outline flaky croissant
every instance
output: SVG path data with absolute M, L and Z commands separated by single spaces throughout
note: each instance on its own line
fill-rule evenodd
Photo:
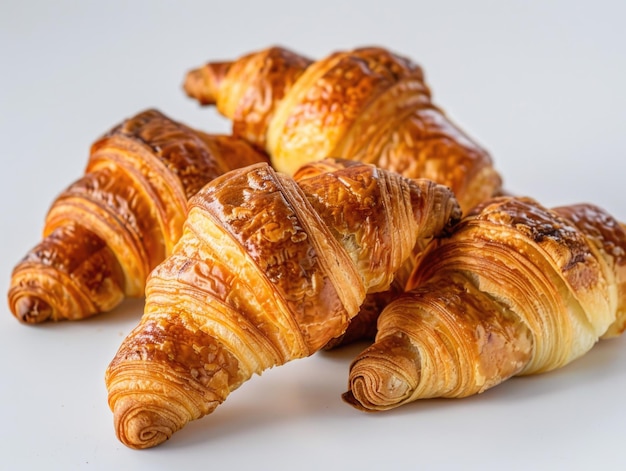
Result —
M 265 164 L 258 164 L 227 173 L 211 182 L 192 198 L 183 233 L 172 254 L 152 272 L 147 282 L 145 311 L 139 325 L 127 336 L 107 370 L 106 381 L 117 437 L 130 448 L 147 448 L 163 442 L 188 422 L 212 412 L 229 394 L 254 374 L 316 352 L 332 338 L 341 334 L 368 292 L 385 290 L 418 239 L 440 232 L 459 216 L 459 207 L 449 189 L 426 180 L 411 180 L 364 163 L 296 181 Z
M 194 130 L 172 120 L 156 110 L 147 110 L 121 123 L 93 144 L 84 176 L 71 185 L 55 199 L 46 217 L 42 241 L 29 252 L 13 270 L 8 297 L 10 309 L 19 320 L 26 323 L 39 323 L 47 320 L 80 319 L 115 308 L 125 296 L 140 297 L 144 295 L 145 280 L 150 271 L 169 254 L 180 236 L 187 209 L 187 200 L 207 182 L 231 169 L 257 162 L 267 161 L 267 157 L 253 148 L 244 140 L 230 136 L 210 135 Z
M 322 60 L 314 61 L 281 47 L 272 47 L 240 57 L 233 62 L 212 62 L 189 72 L 184 85 L 187 94 L 205 105 L 216 104 L 219 111 L 233 121 L 233 132 L 267 151 L 275 168 L 290 174 L 307 162 L 328 157 L 339 157 L 372 163 L 410 178 L 427 178 L 450 187 L 455 193 L 464 212 L 476 204 L 500 191 L 501 178 L 494 168 L 489 154 L 455 125 L 433 102 L 421 68 L 407 59 L 379 47 L 366 47 L 332 54 Z
M 426 249 L 409 281 L 407 293 L 390 303 L 380 315 L 376 342 L 361 353 L 351 365 L 348 391 L 343 398 L 356 407 L 368 411 L 386 410 L 421 398 L 442 397 L 462 397 L 482 392 L 515 375 L 539 373 L 559 368 L 586 353 L 600 338 L 619 335 L 626 326 L 626 232 L 624 226 L 600 208 L 586 204 L 548 210 L 530 198 L 503 197 L 481 204 L 456 226 L 451 236 L 433 241 Z

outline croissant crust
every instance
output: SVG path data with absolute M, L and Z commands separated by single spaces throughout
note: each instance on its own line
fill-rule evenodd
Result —
M 207 415 L 248 378 L 266 369 L 314 353 L 343 332 L 370 290 L 386 289 L 419 238 L 443 230 L 460 211 L 449 189 L 427 181 L 413 181 L 364 163 L 298 181 L 277 172 L 266 164 L 257 164 L 227 173 L 211 182 L 192 198 L 183 233 L 172 254 L 151 273 L 146 288 L 146 308 L 140 324 L 125 340 L 107 370 L 106 381 L 119 439 L 130 447 L 145 448 L 160 443 L 191 420 Z M 453 202 L 442 208 L 433 206 L 433 193 L 444 194 Z
M 590 205 L 576 205 L 549 210 L 530 198 L 501 197 L 481 204 L 457 225 L 451 235 L 434 241 L 425 250 L 409 280 L 406 293 L 390 303 L 380 315 L 375 343 L 356 358 L 350 369 L 349 390 L 343 397 L 355 407 L 366 410 L 386 410 L 423 397 L 462 397 L 481 392 L 515 375 L 540 373 L 564 366 L 587 352 L 600 338 L 617 335 L 624 330 L 624 251 L 626 247 L 626 232 L 621 224 L 600 208 Z
M 14 268 L 8 296 L 11 310 L 21 322 L 35 323 L 47 320 L 80 319 L 114 308 L 125 296 L 138 297 L 144 294 L 145 281 L 150 271 L 171 252 L 173 246 L 180 236 L 187 209 L 187 200 L 206 183 L 231 168 L 267 160 L 266 156 L 253 149 L 246 141 L 230 136 L 210 135 L 194 130 L 172 120 L 156 110 L 146 110 L 118 125 L 93 144 L 84 175 L 65 190 L 55 199 L 46 217 L 42 240 Z
M 366 47 L 336 52 L 316 62 L 281 47 L 273 47 L 245 55 L 231 62 L 209 63 L 188 73 L 184 84 L 187 94 L 203 104 L 216 104 L 219 111 L 233 121 L 233 131 L 267 151 L 276 169 L 291 175 L 305 163 L 329 157 L 337 157 L 372 163 L 410 178 L 427 178 L 449 187 L 453 190 L 464 211 L 500 191 L 502 182 L 487 151 L 465 134 L 433 101 L 421 67 L 406 58 L 379 47 Z

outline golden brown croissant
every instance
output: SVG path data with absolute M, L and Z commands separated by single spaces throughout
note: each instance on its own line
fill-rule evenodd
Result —
M 228 170 L 256 162 L 266 161 L 267 157 L 254 149 L 244 140 L 230 136 L 210 135 L 194 130 L 172 120 L 156 110 L 147 110 L 117 126 L 93 144 L 84 176 L 64 190 L 53 203 L 46 218 L 42 241 L 28 253 L 14 269 L 8 295 L 10 308 L 19 321 L 37 323 L 47 320 L 80 319 L 114 308 L 126 296 L 143 297 L 146 278 L 150 271 L 168 255 L 181 234 L 189 197 L 209 181 Z
M 296 181 L 264 163 L 232 171 L 212 181 L 191 199 L 183 234 L 171 255 L 153 271 L 147 282 L 145 312 L 139 325 L 127 336 L 107 371 L 106 380 L 118 438 L 129 447 L 144 448 L 160 444 L 188 422 L 212 412 L 235 389 L 252 376 L 274 366 L 313 354 L 345 329 L 351 317 L 355 315 L 367 292 L 384 290 L 419 238 L 437 234 L 459 215 L 459 207 L 449 189 L 426 180 L 410 180 L 364 163 Z
M 538 373 L 561 367 L 584 354 L 602 337 L 618 335 L 624 330 L 626 322 L 626 233 L 624 226 L 600 208 L 585 204 L 548 210 L 530 198 L 501 197 L 480 205 L 455 227 L 451 236 L 433 241 L 426 249 L 407 285 L 409 291 L 390 303 L 380 315 L 376 342 L 361 353 L 351 365 L 348 391 L 343 398 L 357 408 L 370 411 L 385 410 L 422 398 L 439 397 L 462 397 L 481 392 L 515 375 Z
M 271 47 L 242 57 L 232 62 L 213 62 L 188 73 L 184 86 L 187 94 L 203 104 L 216 104 L 219 111 L 233 121 L 233 132 L 267 151 L 276 169 L 290 174 L 307 162 L 328 157 L 340 157 L 371 163 L 411 178 L 427 178 L 450 187 L 455 193 L 464 211 L 499 191 L 501 180 L 488 153 L 451 122 L 441 109 L 434 105 L 421 68 L 409 60 L 378 47 L 368 47 L 335 53 L 315 62 L 283 48 Z

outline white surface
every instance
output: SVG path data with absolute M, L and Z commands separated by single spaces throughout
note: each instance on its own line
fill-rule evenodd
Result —
M 352 46 L 380 44 L 410 57 L 424 66 L 436 100 L 462 127 L 490 150 L 511 191 L 529 194 L 549 205 L 593 201 L 626 220 L 623 180 L 626 169 L 626 29 L 623 25 L 625 2 L 527 1 L 358 2 L 316 1 L 305 7 L 299 2 L 105 2 L 28 2 L 4 0 L 0 5 L 0 100 L 1 200 L 0 286 L 8 287 L 11 267 L 38 241 L 45 213 L 55 195 L 81 174 L 91 142 L 122 119 L 153 106 L 176 119 L 213 132 L 226 131 L 230 126 L 210 109 L 202 109 L 183 95 L 180 87 L 185 71 L 210 59 L 232 58 L 273 44 L 281 44 L 316 58 Z M 102 376 L 121 340 L 141 316 L 142 302 L 135 300 L 108 314 L 83 322 L 29 327 L 18 324 L 3 303 L 0 314 L 0 469 L 303 469 L 618 469 L 624 466 L 626 366 L 626 337 L 598 344 L 588 355 L 561 370 L 537 377 L 514 379 L 477 397 L 456 401 L 425 401 L 385 414 L 367 415 L 341 403 L 349 363 L 357 348 L 316 356 L 272 370 L 242 386 L 212 415 L 187 426 L 164 445 L 144 452 L 127 449 L 115 439 Z

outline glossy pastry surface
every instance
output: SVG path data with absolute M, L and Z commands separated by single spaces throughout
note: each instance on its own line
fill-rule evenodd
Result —
M 92 144 L 89 160 L 83 176 L 59 194 L 52 204 L 45 221 L 42 239 L 14 268 L 8 295 L 11 311 L 22 323 L 39 323 L 47 320 L 80 319 L 114 308 L 125 296 L 140 297 L 144 295 L 145 281 L 150 271 L 170 253 L 174 244 L 181 235 L 188 199 L 206 183 L 230 169 L 267 160 L 266 156 L 252 148 L 246 141 L 231 136 L 211 135 L 195 130 L 175 121 L 156 110 L 147 110 L 121 123 Z
M 423 397 L 462 397 L 481 392 L 515 375 L 539 373 L 562 367 L 589 351 L 600 338 L 618 335 L 624 330 L 626 312 L 624 302 L 626 233 L 624 226 L 600 208 L 583 204 L 549 210 L 530 198 L 501 197 L 481 204 L 457 225 L 451 235 L 434 241 L 428 246 L 410 278 L 406 293 L 388 305 L 379 318 L 376 342 L 360 354 L 351 366 L 349 388 L 344 398 L 355 407 L 366 410 L 386 410 Z
M 118 438 L 129 447 L 144 448 L 160 444 L 188 422 L 208 414 L 246 380 L 264 370 L 313 353 L 344 332 L 351 318 L 355 316 L 367 292 L 387 289 L 395 271 L 410 254 L 417 240 L 445 229 L 460 213 L 451 191 L 428 181 L 413 181 L 364 163 L 321 174 L 298 182 L 261 163 L 219 176 L 192 198 L 184 232 L 171 255 L 152 272 L 146 288 L 146 308 L 139 326 L 126 338 L 108 369 L 106 380 Z M 434 193 L 447 195 L 450 202 L 444 211 L 432 205 Z
M 450 187 L 455 193 L 464 211 L 500 191 L 501 179 L 488 152 L 468 136 L 432 101 L 430 88 L 426 85 L 422 68 L 408 59 L 381 47 L 363 47 L 352 50 L 335 52 L 319 60 L 311 60 L 285 48 L 273 47 L 244 55 L 233 61 L 211 62 L 188 73 L 185 83 L 186 93 L 203 104 L 215 104 L 224 115 L 233 120 L 233 131 L 267 151 L 276 169 L 291 174 L 305 163 L 327 157 L 339 157 L 372 163 L 411 178 L 427 178 Z

